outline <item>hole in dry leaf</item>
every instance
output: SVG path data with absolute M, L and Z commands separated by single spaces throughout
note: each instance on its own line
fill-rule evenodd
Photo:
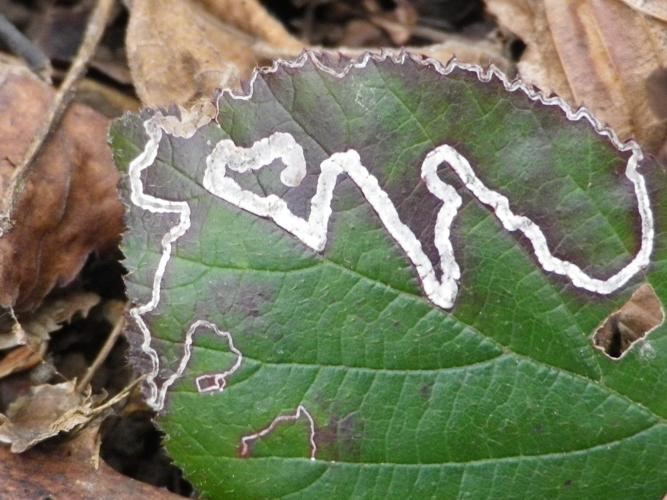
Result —
M 608 356 L 615 359 L 619 358 L 630 349 L 633 344 L 661 325 L 664 321 L 665 317 L 663 306 L 651 285 L 643 283 L 633 294 L 626 304 L 608 317 L 596 331 L 593 338 L 594 345 L 605 352 Z

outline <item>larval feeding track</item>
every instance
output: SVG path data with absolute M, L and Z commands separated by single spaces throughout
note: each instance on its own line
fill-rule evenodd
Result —
M 404 251 L 416 269 L 427 297 L 435 304 L 446 309 L 453 307 L 458 291 L 457 281 L 460 276 L 460 269 L 456 261 L 450 237 L 450 227 L 463 201 L 454 188 L 446 184 L 438 177 L 437 170 L 442 163 L 447 163 L 465 186 L 478 200 L 493 210 L 505 229 L 520 232 L 531 242 L 536 257 L 544 270 L 567 277 L 575 286 L 600 294 L 608 294 L 618 289 L 648 264 L 652 249 L 653 227 L 652 216 L 643 178 L 637 171 L 637 164 L 631 158 L 628 164 L 628 177 L 633 181 L 642 220 L 642 246 L 635 258 L 616 274 L 605 280 L 591 277 L 575 264 L 555 257 L 549 250 L 546 238 L 539 226 L 527 217 L 514 214 L 506 197 L 486 187 L 476 175 L 468 161 L 451 146 L 442 145 L 429 152 L 422 165 L 421 176 L 430 192 L 444 202 L 435 221 L 434 242 L 439 254 L 442 276 L 438 279 L 433 264 L 425 254 L 419 241 L 410 228 L 401 221 L 394 203 L 380 186 L 378 181 L 362 164 L 359 154 L 354 150 L 334 154 L 322 162 L 316 190 L 308 219 L 294 215 L 283 199 L 275 195 L 261 196 L 241 188 L 235 180 L 226 176 L 227 168 L 242 173 L 251 170 L 258 170 L 281 158 L 286 167 L 280 176 L 285 185 L 294 186 L 306 176 L 306 167 L 301 147 L 290 134 L 279 132 L 256 142 L 249 148 L 238 147 L 230 140 L 221 140 L 207 159 L 207 166 L 203 179 L 203 186 L 212 193 L 231 204 L 262 217 L 267 217 L 319 253 L 326 245 L 333 193 L 340 175 L 345 174 L 356 184 L 381 220 L 385 228 Z
M 143 319 L 143 315 L 154 310 L 159 303 L 162 280 L 167 265 L 171 257 L 172 244 L 186 232 L 190 226 L 190 208 L 187 202 L 163 200 L 152 196 L 144 192 L 141 173 L 155 161 L 163 132 L 176 137 L 189 138 L 200 128 L 194 117 L 185 115 L 179 120 L 172 116 L 166 116 L 157 113 L 143 124 L 148 137 L 144 151 L 130 163 L 128 175 L 130 180 L 131 202 L 142 209 L 155 213 L 174 213 L 179 215 L 179 222 L 163 235 L 161 242 L 162 252 L 153 280 L 150 299 L 147 303 L 130 308 L 130 314 L 140 330 L 143 338 L 141 348 L 151 361 L 152 369 L 147 375 L 146 384 L 149 391 L 148 403 L 158 411 L 163 408 L 167 390 L 183 373 L 191 356 L 193 337 L 197 330 L 203 327 L 212 330 L 216 335 L 226 338 L 231 352 L 237 356 L 231 368 L 220 373 L 199 376 L 196 381 L 199 392 L 221 391 L 225 389 L 227 378 L 240 368 L 243 358 L 241 353 L 235 346 L 230 333 L 221 331 L 214 323 L 203 320 L 196 320 L 189 327 L 185 334 L 183 355 L 176 371 L 167 378 L 159 387 L 155 380 L 159 373 L 159 356 L 151 344 L 151 332 Z
M 311 415 L 303 405 L 299 405 L 293 414 L 284 415 L 280 415 L 273 420 L 267 427 L 258 432 L 241 437 L 241 446 L 240 455 L 243 457 L 249 457 L 250 447 L 252 443 L 268 435 L 276 429 L 279 425 L 284 423 L 295 422 L 302 418 L 306 419 L 309 425 L 310 460 L 316 460 L 317 447 L 315 441 L 315 424 Z
M 405 53 L 396 56 L 368 54 L 339 71 L 326 66 L 312 53 L 306 53 L 294 62 L 279 61 L 261 73 L 274 72 L 281 66 L 300 68 L 309 60 L 320 70 L 339 78 L 356 69 L 363 68 L 371 61 L 382 61 L 391 57 L 395 63 L 402 64 L 408 59 L 429 66 L 445 76 L 456 69 L 472 72 L 483 82 L 497 78 L 509 92 L 521 91 L 534 101 L 561 108 L 571 121 L 586 119 L 599 134 L 608 137 L 618 150 L 631 152 L 625 173 L 634 186 L 641 222 L 641 247 L 630 263 L 614 275 L 604 280 L 593 278 L 573 263 L 559 259 L 550 253 L 545 236 L 539 226 L 527 217 L 513 213 L 507 198 L 485 186 L 477 176 L 467 160 L 449 145 L 441 145 L 429 153 L 422 164 L 421 176 L 431 193 L 444 202 L 435 222 L 435 243 L 439 253 L 442 276 L 438 279 L 417 238 L 400 219 L 394 205 L 375 178 L 362 164 L 358 153 L 353 150 L 335 153 L 320 164 L 321 172 L 308 219 L 295 216 L 282 199 L 274 195 L 264 197 L 243 189 L 225 173 L 227 168 L 239 172 L 262 168 L 279 158 L 285 166 L 279 179 L 287 186 L 298 186 L 307 171 L 301 147 L 290 134 L 278 132 L 256 142 L 249 148 L 240 148 L 227 139 L 218 143 L 208 158 L 203 184 L 210 192 L 256 215 L 268 217 L 313 249 L 321 251 L 326 243 L 328 221 L 331 214 L 331 201 L 339 176 L 347 175 L 357 184 L 389 232 L 414 264 L 428 298 L 443 309 L 452 307 L 456 298 L 460 273 L 450 239 L 450 229 L 462 200 L 454 188 L 444 183 L 437 175 L 437 168 L 445 162 L 477 200 L 491 209 L 506 230 L 523 234 L 530 241 L 537 260 L 544 271 L 560 275 L 570 280 L 574 286 L 600 294 L 608 294 L 618 289 L 649 263 L 654 237 L 653 216 L 644 178 L 638 170 L 643 154 L 633 141 L 622 143 L 612 130 L 603 127 L 586 109 L 573 110 L 558 97 L 547 97 L 519 81 L 510 81 L 493 66 L 488 69 L 452 61 L 445 66 L 436 61 Z M 214 324 L 201 320 L 195 321 L 186 332 L 184 353 L 176 371 L 159 386 L 156 380 L 160 370 L 159 358 L 151 343 L 151 333 L 142 317 L 158 307 L 163 276 L 170 259 L 173 245 L 190 227 L 190 208 L 187 202 L 164 200 L 145 193 L 141 175 L 154 162 L 164 133 L 177 137 L 190 138 L 202 124 L 185 115 L 180 119 L 157 112 L 143 124 L 149 138 L 142 153 L 130 164 L 129 173 L 132 204 L 154 213 L 178 214 L 179 222 L 162 237 L 162 253 L 153 278 L 151 297 L 148 302 L 133 308 L 130 313 L 143 335 L 142 349 L 151 360 L 152 368 L 147 377 L 150 404 L 159 410 L 163 407 L 167 390 L 184 371 L 189 360 L 193 334 L 198 328 L 205 327 L 226 338 L 230 349 L 238 357 L 232 367 L 218 374 L 205 375 L 198 378 L 198 390 L 223 390 L 227 380 L 240 366 L 242 358 L 229 333 L 221 332 Z M 249 100 L 252 96 L 256 73 L 253 77 L 248 95 L 228 94 L 235 99 Z M 305 415 L 312 419 L 303 406 L 299 406 L 293 420 Z

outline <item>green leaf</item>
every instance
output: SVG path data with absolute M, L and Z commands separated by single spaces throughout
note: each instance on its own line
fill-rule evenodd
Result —
M 148 377 L 146 392 L 168 437 L 167 450 L 204 495 L 215 498 L 321 497 L 332 498 L 660 498 L 667 490 L 667 330 L 660 302 L 667 298 L 665 173 L 632 143 L 624 144 L 583 110 L 574 112 L 562 103 L 493 72 L 453 62 L 446 66 L 404 53 L 399 59 L 368 55 L 356 62 L 310 55 L 256 74 L 247 96 L 221 95 L 217 120 L 198 127 L 192 117 L 158 112 L 127 116 L 113 125 L 112 139 L 118 164 L 127 170 L 128 232 L 124 241 L 128 292 L 133 302 L 132 360 Z M 615 360 L 593 343 L 594 332 L 608 317 L 608 342 L 616 342 Z

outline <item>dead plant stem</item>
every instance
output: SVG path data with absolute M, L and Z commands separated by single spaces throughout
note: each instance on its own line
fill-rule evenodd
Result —
M 95 359 L 82 378 L 78 383 L 76 387 L 76 392 L 81 392 L 85 389 L 92 379 L 94 375 L 99 368 L 105 361 L 123 330 L 125 323 L 124 315 L 120 315 L 113 328 Z

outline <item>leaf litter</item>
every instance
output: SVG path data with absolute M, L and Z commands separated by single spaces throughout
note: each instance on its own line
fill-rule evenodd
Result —
M 123 498 L 170 499 L 183 497 L 130 478 L 116 471 L 100 459 L 100 442 L 101 438 L 100 419 L 96 419 L 91 424 L 72 435 L 70 439 L 49 442 L 33 448 L 21 454 L 15 454 L 5 447 L 0 447 L 0 476 L 2 480 L 3 494 L 10 498 L 90 498 L 108 500 Z
M 667 66 L 667 23 L 664 19 L 665 8 L 658 6 L 660 2 L 643 2 L 610 0 L 487 0 L 487 8 L 497 19 L 501 26 L 522 38 L 527 47 L 518 63 L 519 74 L 526 81 L 546 91 L 553 91 L 575 106 L 584 105 L 615 130 L 623 140 L 634 138 L 651 152 L 658 152 L 667 139 L 667 120 L 651 107 L 652 91 L 649 82 L 654 72 Z M 657 17 L 644 15 L 651 10 Z
M 36 311 L 28 314 L 20 319 L 12 318 L 9 330 L 0 334 L 0 340 L 5 343 L 0 346 L 0 350 L 16 347 L 0 359 L 0 379 L 13 373 L 31 368 L 43 360 L 43 356 L 50 340 L 50 334 L 59 330 L 76 316 L 85 318 L 91 309 L 100 302 L 100 297 L 94 293 L 83 291 L 74 291 L 59 297 L 47 297 Z

